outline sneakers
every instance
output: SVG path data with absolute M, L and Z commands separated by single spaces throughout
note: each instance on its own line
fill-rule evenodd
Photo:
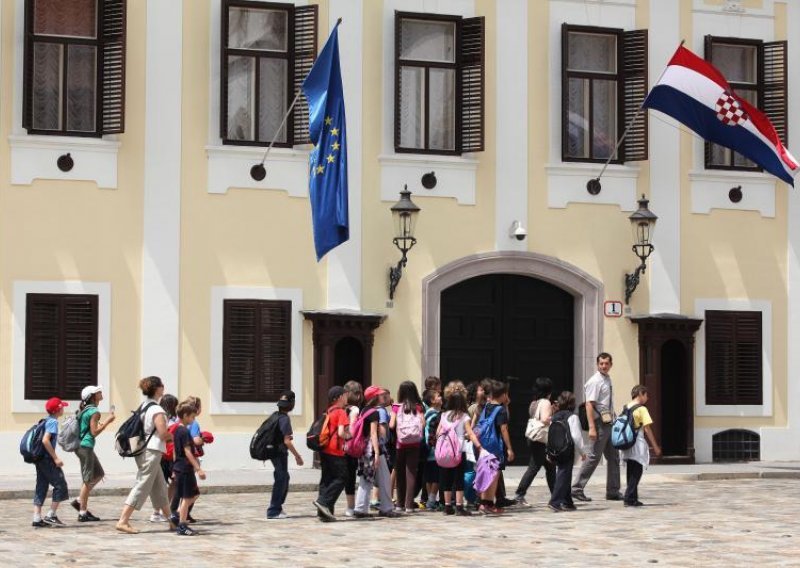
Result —
M 576 511 L 577 509 L 577 507 L 573 504 L 564 504 L 561 506 L 563 510 L 570 511 Z
M 93 522 L 100 521 L 101 519 L 95 516 L 89 511 L 88 511 L 84 514 L 79 514 L 78 517 L 78 522 Z
M 115 527 L 117 531 L 122 532 L 128 534 L 138 534 L 139 531 L 131 526 L 130 524 L 122 524 L 118 523 Z
M 462 505 L 463 506 L 457 506 L 455 510 L 456 515 L 461 516 L 470 516 L 473 514 L 468 510 Z
M 185 524 L 180 524 L 176 530 L 176 534 L 180 536 L 193 536 L 197 535 L 197 532 L 189 527 Z
M 351 516 L 356 519 L 363 519 L 368 518 L 370 517 L 369 513 L 356 511 L 354 510 Z
M 502 508 L 511 507 L 517 504 L 517 500 L 512 500 L 505 498 L 499 498 L 497 499 L 496 500 L 496 506 Z
M 514 500 L 515 504 L 519 506 L 529 507 L 531 506 L 526 500 L 524 496 L 516 496 Z
M 406 508 L 405 511 L 406 514 L 413 514 L 415 511 L 415 509 L 411 508 Z
M 173 524 L 176 529 L 180 524 L 179 519 L 179 515 L 176 513 L 172 513 L 167 519 L 170 523 L 172 526 Z
M 267 516 L 268 521 L 269 520 L 279 520 L 288 518 L 288 516 L 285 512 L 281 511 L 279 514 L 272 516 Z
M 348 508 L 347 508 L 345 512 L 345 516 L 348 517 L 354 517 L 355 512 L 354 509 Z
M 455 508 L 451 505 L 445 505 L 444 510 L 444 514 L 447 515 L 455 515 Z
M 622 494 L 618 492 L 619 493 L 613 494 L 607 494 L 606 496 L 606 500 L 611 501 L 622 501 L 624 498 Z
M 49 516 L 51 515 L 48 515 L 42 518 L 43 522 L 51 526 L 64 526 L 64 523 L 55 515 Z
M 565 509 L 561 507 L 561 506 L 557 504 L 549 503 L 548 506 L 553 512 L 558 513 L 563 512 Z
M 591 498 L 587 496 L 581 491 L 571 492 L 572 499 L 584 502 L 591 502 L 592 500 Z
M 169 520 L 168 517 L 164 516 L 159 510 L 158 512 L 154 512 L 149 518 L 149 522 L 153 523 L 162 522 L 166 522 Z
M 638 500 L 634 502 L 625 502 L 624 505 L 626 507 L 640 507 L 644 505 L 644 503 Z
M 375 500 L 374 501 L 370 501 L 370 509 L 377 510 L 379 510 L 379 501 Z
M 39 521 L 33 521 L 32 523 L 32 527 L 39 528 L 43 528 L 48 527 L 50 526 L 41 519 L 37 520 Z
M 335 516 L 328 507 L 322 504 L 317 501 L 313 501 L 313 505 L 317 508 L 320 519 L 324 522 L 333 522 L 337 520 Z
M 394 510 L 390 510 L 388 511 L 379 511 L 378 515 L 379 517 L 392 518 L 398 518 L 403 516 L 402 514 Z

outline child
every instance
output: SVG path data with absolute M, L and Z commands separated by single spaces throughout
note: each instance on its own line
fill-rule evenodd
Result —
M 188 427 L 195 418 L 197 411 L 193 405 L 183 402 L 177 407 L 177 414 L 180 424 L 175 430 L 174 439 L 174 450 L 175 460 L 172 468 L 175 477 L 176 495 L 180 500 L 178 519 L 172 519 L 177 525 L 176 534 L 186 536 L 193 536 L 197 533 L 187 525 L 190 506 L 195 502 L 199 495 L 199 490 L 195 473 L 203 481 L 206 476 L 193 452 L 194 443 L 190 434 Z
M 390 475 L 389 488 L 390 500 L 394 490 L 394 481 L 393 467 L 396 450 L 389 428 L 389 424 L 391 409 L 391 397 L 390 392 L 386 389 L 382 389 L 379 403 L 377 411 L 379 423 L 378 430 L 380 446 L 385 450 L 385 458 Z M 370 508 L 379 510 L 379 486 L 374 486 L 372 497 L 370 504 Z
M 272 520 L 284 519 L 288 516 L 283 510 L 283 505 L 288 494 L 290 478 L 288 470 L 288 452 L 292 453 L 298 466 L 302 466 L 305 463 L 293 444 L 293 433 L 289 414 L 295 407 L 295 393 L 289 390 L 283 392 L 277 403 L 278 411 L 278 434 L 283 443 L 278 447 L 277 454 L 271 459 L 274 469 L 274 482 L 271 496 L 270 505 L 267 511 L 267 519 Z
M 175 485 L 172 478 L 172 467 L 174 460 L 174 442 L 166 442 L 166 451 L 163 455 L 161 461 L 161 469 L 168 486 L 168 497 L 171 504 L 173 500 L 175 491 Z M 165 394 L 160 401 L 160 405 L 166 414 L 168 431 L 173 435 L 180 422 L 177 417 L 176 412 L 178 401 L 176 397 L 170 394 Z M 167 522 L 168 518 L 163 515 L 160 511 L 154 509 L 149 522 Z M 176 501 L 174 508 L 171 506 L 171 512 L 177 515 L 177 510 L 178 502 Z
M 442 402 L 442 396 L 438 390 L 430 389 L 423 393 L 423 402 L 426 407 L 425 416 L 424 440 L 423 447 L 426 454 L 423 461 L 423 473 L 427 498 L 426 510 L 438 510 L 440 504 L 437 500 L 439 489 L 439 467 L 435 459 L 435 452 L 436 434 L 441 416 Z
M 497 488 L 502 482 L 502 473 L 506 463 L 513 462 L 515 457 L 508 430 L 509 417 L 506 405 L 508 401 L 508 385 L 499 381 L 491 381 L 488 386 L 490 390 L 485 393 L 486 401 L 478 422 L 480 443 L 484 451 L 488 451 L 495 455 L 499 463 L 499 472 L 495 484 L 481 496 L 482 503 L 479 512 L 493 514 L 502 513 L 502 508 L 495 503 L 496 495 L 501 504 L 504 497 L 503 493 L 497 495 Z
M 638 486 L 643 473 L 643 469 L 649 465 L 649 447 L 641 431 L 643 429 L 647 439 L 652 446 L 656 456 L 660 456 L 662 452 L 656 440 L 651 427 L 653 422 L 646 405 L 648 401 L 648 389 L 642 385 L 636 385 L 631 392 L 632 401 L 625 406 L 633 410 L 632 414 L 634 430 L 637 432 L 634 446 L 622 452 L 621 458 L 626 461 L 626 468 L 627 486 L 624 496 L 624 506 L 640 507 L 644 504 L 638 499 Z
M 324 522 L 332 522 L 337 520 L 334 511 L 335 504 L 344 489 L 347 479 L 348 471 L 343 448 L 343 443 L 347 436 L 348 417 L 344 409 L 347 398 L 347 394 L 342 386 L 336 386 L 329 388 L 328 397 L 329 407 L 327 411 L 329 440 L 319 453 L 321 465 L 321 475 L 318 498 L 313 503 L 317 510 L 320 520 Z
M 556 402 L 557 410 L 553 415 L 551 420 L 551 433 L 556 427 L 552 426 L 557 422 L 566 422 L 574 447 L 573 453 L 556 462 L 556 477 L 553 491 L 548 505 L 554 512 L 569 511 L 575 510 L 570 487 L 574 462 L 578 455 L 585 461 L 587 457 L 583 444 L 583 439 L 579 417 L 574 413 L 576 402 L 574 394 L 569 391 L 563 391 Z
M 445 390 L 446 402 L 446 410 L 442 413 L 436 437 L 444 435 L 451 429 L 455 429 L 456 437 L 462 444 L 462 452 L 460 464 L 452 468 L 439 467 L 440 488 L 443 493 L 444 506 L 444 514 L 449 515 L 457 514 L 463 516 L 469 516 L 471 512 L 464 508 L 464 472 L 467 461 L 465 449 L 467 445 L 474 445 L 475 449 L 480 449 L 480 443 L 472 430 L 471 423 L 467 410 L 466 390 L 461 382 L 455 381 L 449 383 Z M 456 508 L 452 506 L 453 492 L 455 492 Z
M 396 474 L 397 496 L 397 508 L 408 513 L 414 513 L 413 503 L 415 483 L 417 475 L 421 441 L 424 427 L 424 416 L 420 397 L 416 385 L 410 381 L 405 381 L 398 387 L 397 403 L 393 406 L 393 410 L 390 420 L 390 428 L 395 430 L 397 442 Z
M 349 425 L 354 424 L 364 403 L 363 387 L 358 381 L 350 380 L 345 383 L 344 388 L 347 395 L 347 403 L 345 409 L 348 415 Z M 358 460 L 350 456 L 345 456 L 347 462 L 348 474 L 347 481 L 345 485 L 345 492 L 347 507 L 344 515 L 349 517 L 353 516 L 355 504 L 356 482 Z
M 362 435 L 368 440 L 364 455 L 358 461 L 359 486 L 357 494 L 354 514 L 356 518 L 368 518 L 369 496 L 374 485 L 379 495 L 377 506 L 380 517 L 395 517 L 400 515 L 394 512 L 391 497 L 391 485 L 390 476 L 386 462 L 386 450 L 385 443 L 380 433 L 380 417 L 379 410 L 385 403 L 387 399 L 386 391 L 377 386 L 369 386 L 364 393 L 366 403 L 361 412 L 364 417 Z
M 49 526 L 58 526 L 65 524 L 58 519 L 56 512 L 60 503 L 68 499 L 68 487 L 62 470 L 63 462 L 57 455 L 55 449 L 55 444 L 58 434 L 58 420 L 63 414 L 63 408 L 69 404 L 54 396 L 46 402 L 45 409 L 48 415 L 45 420 L 45 431 L 42 442 L 45 452 L 41 460 L 35 463 L 37 477 L 36 482 L 34 500 L 34 510 L 32 526 L 37 528 Z M 42 518 L 42 507 L 47 496 L 49 486 L 53 487 L 51 507 L 47 514 Z

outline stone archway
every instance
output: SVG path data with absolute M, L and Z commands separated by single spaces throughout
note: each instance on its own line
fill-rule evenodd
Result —
M 422 284 L 422 376 L 439 375 L 440 367 L 440 308 L 442 291 L 460 282 L 478 276 L 489 274 L 514 274 L 532 277 L 552 284 L 570 293 L 575 298 L 574 315 L 574 377 L 576 394 L 581 392 L 583 381 L 595 371 L 595 356 L 602 350 L 603 324 L 602 318 L 603 286 L 600 281 L 574 266 L 553 257 L 531 252 L 505 251 L 476 254 L 453 261 L 424 278 Z

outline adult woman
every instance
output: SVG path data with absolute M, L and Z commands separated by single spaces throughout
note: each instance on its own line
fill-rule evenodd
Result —
M 95 385 L 89 385 L 82 390 L 79 411 L 79 434 L 81 439 L 80 446 L 76 452 L 80 462 L 82 479 L 83 483 L 81 487 L 79 498 L 72 501 L 72 506 L 79 512 L 78 522 L 100 521 L 100 519 L 88 511 L 88 500 L 90 491 L 104 476 L 104 471 L 94 451 L 96 437 L 106 429 L 115 419 L 113 407 L 108 418 L 101 424 L 98 404 L 103 400 L 102 387 Z
M 162 456 L 166 449 L 166 442 L 171 441 L 172 437 L 168 430 L 165 411 L 158 404 L 164 393 L 164 385 L 160 377 L 150 376 L 141 380 L 138 385 L 146 399 L 139 408 L 139 414 L 143 421 L 145 437 L 149 440 L 144 451 L 135 457 L 138 470 L 135 484 L 126 500 L 116 529 L 121 532 L 132 534 L 139 532 L 129 524 L 133 510 L 140 510 L 149 495 L 153 508 L 161 511 L 163 515 L 169 517 L 169 503 L 167 495 L 167 485 L 160 465 Z M 176 528 L 170 521 L 170 530 Z
M 526 493 L 540 469 L 544 467 L 548 486 L 552 494 L 555 482 L 556 472 L 555 465 L 547 460 L 545 455 L 546 443 L 546 441 L 527 441 L 531 452 L 528 466 L 518 486 L 515 499 L 518 504 L 527 505 L 525 498 Z M 552 393 L 552 380 L 545 377 L 538 377 L 535 382 L 536 395 L 529 408 L 529 418 L 536 418 L 547 426 L 550 422 L 553 414 L 553 408 L 550 400 Z

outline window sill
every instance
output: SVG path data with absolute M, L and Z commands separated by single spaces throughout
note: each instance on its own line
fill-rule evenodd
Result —
M 636 205 L 637 189 L 637 184 L 641 169 L 637 166 L 610 164 L 607 168 L 601 180 L 602 190 L 596 195 L 591 195 L 586 188 L 586 184 L 591 178 L 596 178 L 602 168 L 602 164 L 570 162 L 563 162 L 544 165 L 548 181 L 548 208 L 566 208 L 569 203 L 617 204 L 623 211 L 632 211 Z
M 772 416 L 771 410 L 764 405 L 710 405 L 698 404 L 697 416 L 710 417 L 768 417 Z
M 758 172 L 727 170 L 694 170 L 689 172 L 689 178 L 691 189 L 691 212 L 699 214 L 710 214 L 712 209 L 719 209 L 753 211 L 758 211 L 764 218 L 775 218 L 775 196 L 776 178 L 768 174 Z M 742 200 L 737 203 L 732 202 L 728 196 L 730 189 L 740 185 L 742 189 Z
M 381 200 L 389 202 L 397 201 L 399 193 L 406 184 L 414 194 L 426 196 L 455 198 L 460 205 L 476 205 L 476 179 L 479 160 L 471 157 L 424 154 L 383 154 L 378 156 L 381 172 Z M 437 185 L 431 190 L 422 187 L 421 180 L 423 174 L 434 172 L 437 179 Z
M 121 143 L 115 140 L 107 139 L 18 134 L 8 136 L 11 153 L 11 183 L 15 185 L 31 185 L 35 179 L 95 181 L 100 188 L 117 189 L 117 169 L 118 153 Z M 69 153 L 74 161 L 74 168 L 67 172 L 59 170 L 56 163 L 59 156 Z
M 284 190 L 292 197 L 308 197 L 308 170 L 309 150 L 289 148 L 273 148 L 265 165 L 268 174 L 263 181 L 256 181 L 250 175 L 251 167 L 261 162 L 267 148 L 260 147 L 225 145 L 208 145 L 206 149 L 208 160 L 208 194 L 226 194 L 229 189 L 236 188 Z

